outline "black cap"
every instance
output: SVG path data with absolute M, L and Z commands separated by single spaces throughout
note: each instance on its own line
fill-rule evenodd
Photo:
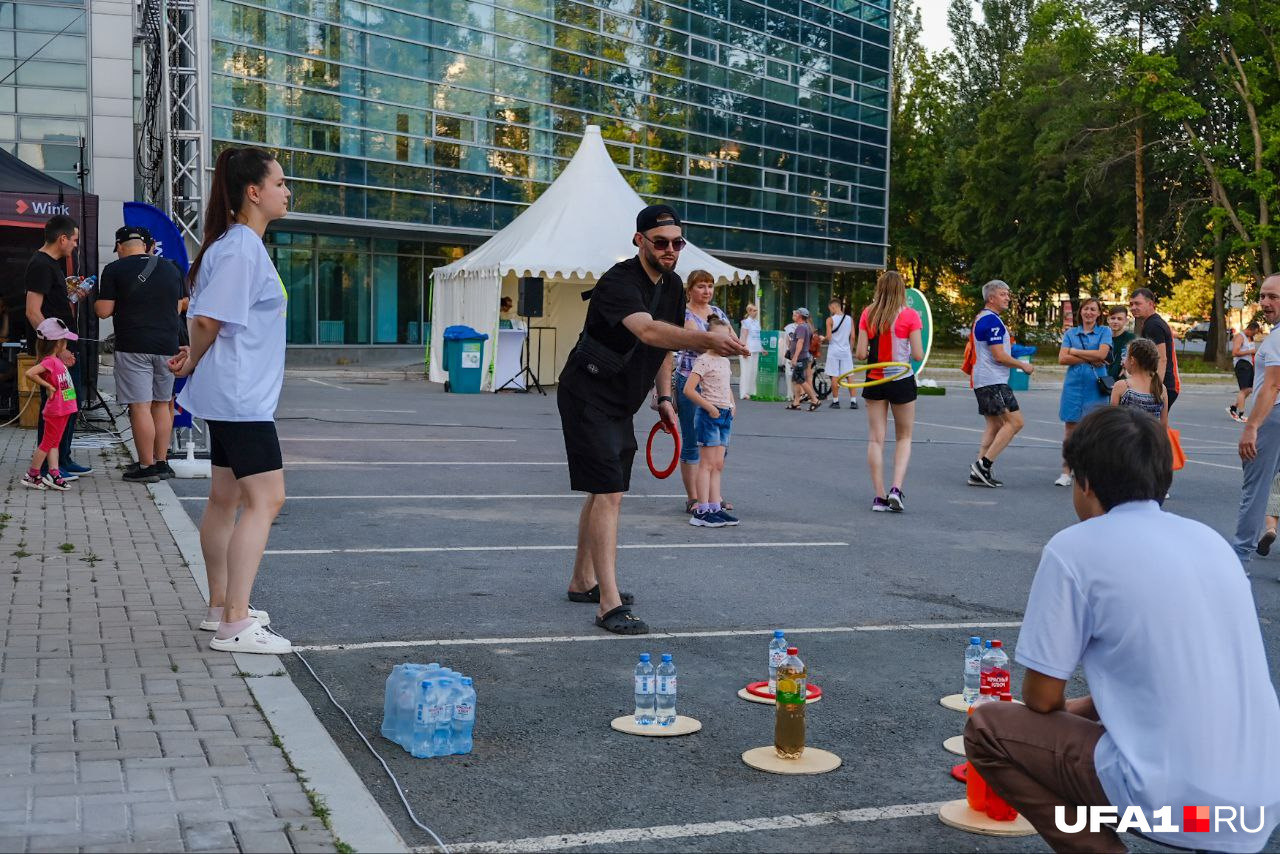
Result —
M 673 208 L 664 204 L 647 206 L 636 217 L 636 230 L 642 233 L 654 228 L 670 225 L 681 226 L 681 221 Z
M 115 240 L 116 244 L 132 240 L 140 240 L 148 244 L 154 242 L 151 233 L 147 228 L 138 226 L 126 226 L 117 230 L 115 234 Z

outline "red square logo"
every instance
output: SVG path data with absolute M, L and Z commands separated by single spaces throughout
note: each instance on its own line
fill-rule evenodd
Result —
M 1184 806 L 1182 832 L 1211 832 L 1211 808 L 1207 806 Z

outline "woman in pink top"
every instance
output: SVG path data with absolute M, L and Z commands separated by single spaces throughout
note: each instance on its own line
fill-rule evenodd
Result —
M 67 342 L 79 339 L 59 318 L 51 317 L 44 320 L 37 330 L 37 363 L 25 373 L 28 378 L 47 390 L 48 398 L 43 412 L 44 430 L 28 471 L 20 481 L 22 486 L 41 490 L 50 488 L 63 491 L 70 488 L 59 469 L 58 447 L 68 422 L 78 411 L 76 393 L 68 368 L 68 358 L 73 364 L 75 356 L 67 351 Z M 40 472 L 47 458 L 48 473 L 42 476 Z
M 697 503 L 689 524 L 700 527 L 720 527 L 737 525 L 739 520 L 725 509 L 721 491 L 721 481 L 735 407 L 730 383 L 731 371 L 729 359 L 708 352 L 700 355 L 694 360 L 683 390 L 684 396 L 695 407 L 693 436 L 682 436 L 682 441 L 696 440 L 700 456 L 696 476 Z M 728 322 L 714 315 L 708 319 L 708 332 Z

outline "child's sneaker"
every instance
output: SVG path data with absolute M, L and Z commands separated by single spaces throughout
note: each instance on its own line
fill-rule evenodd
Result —
M 729 513 L 722 508 L 712 514 L 722 520 L 728 526 L 737 526 L 739 523 L 739 518 Z
M 883 498 L 878 496 L 873 499 L 871 510 L 874 512 L 890 512 L 891 508 L 887 501 Z
M 898 487 L 893 487 L 886 498 L 886 502 L 890 510 L 897 513 L 905 512 L 905 496 Z
M 60 472 L 51 470 L 43 476 L 42 481 L 49 488 L 62 491 L 67 491 L 70 487 L 68 481 L 63 478 Z
M 709 511 L 696 511 L 690 518 L 689 523 L 694 526 L 701 527 L 711 527 L 716 528 L 726 526 L 728 523 L 720 519 L 718 515 Z
M 38 475 L 25 474 L 19 481 L 23 487 L 40 490 L 47 489 L 46 485 L 42 477 Z

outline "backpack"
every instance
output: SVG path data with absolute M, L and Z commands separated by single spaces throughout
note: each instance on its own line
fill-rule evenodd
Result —
M 821 343 L 815 331 L 815 333 L 811 335 L 809 347 L 810 353 L 815 359 L 820 355 L 821 347 Z
M 976 344 L 972 326 L 968 337 L 962 359 L 961 368 L 962 372 L 971 377 L 976 363 Z

